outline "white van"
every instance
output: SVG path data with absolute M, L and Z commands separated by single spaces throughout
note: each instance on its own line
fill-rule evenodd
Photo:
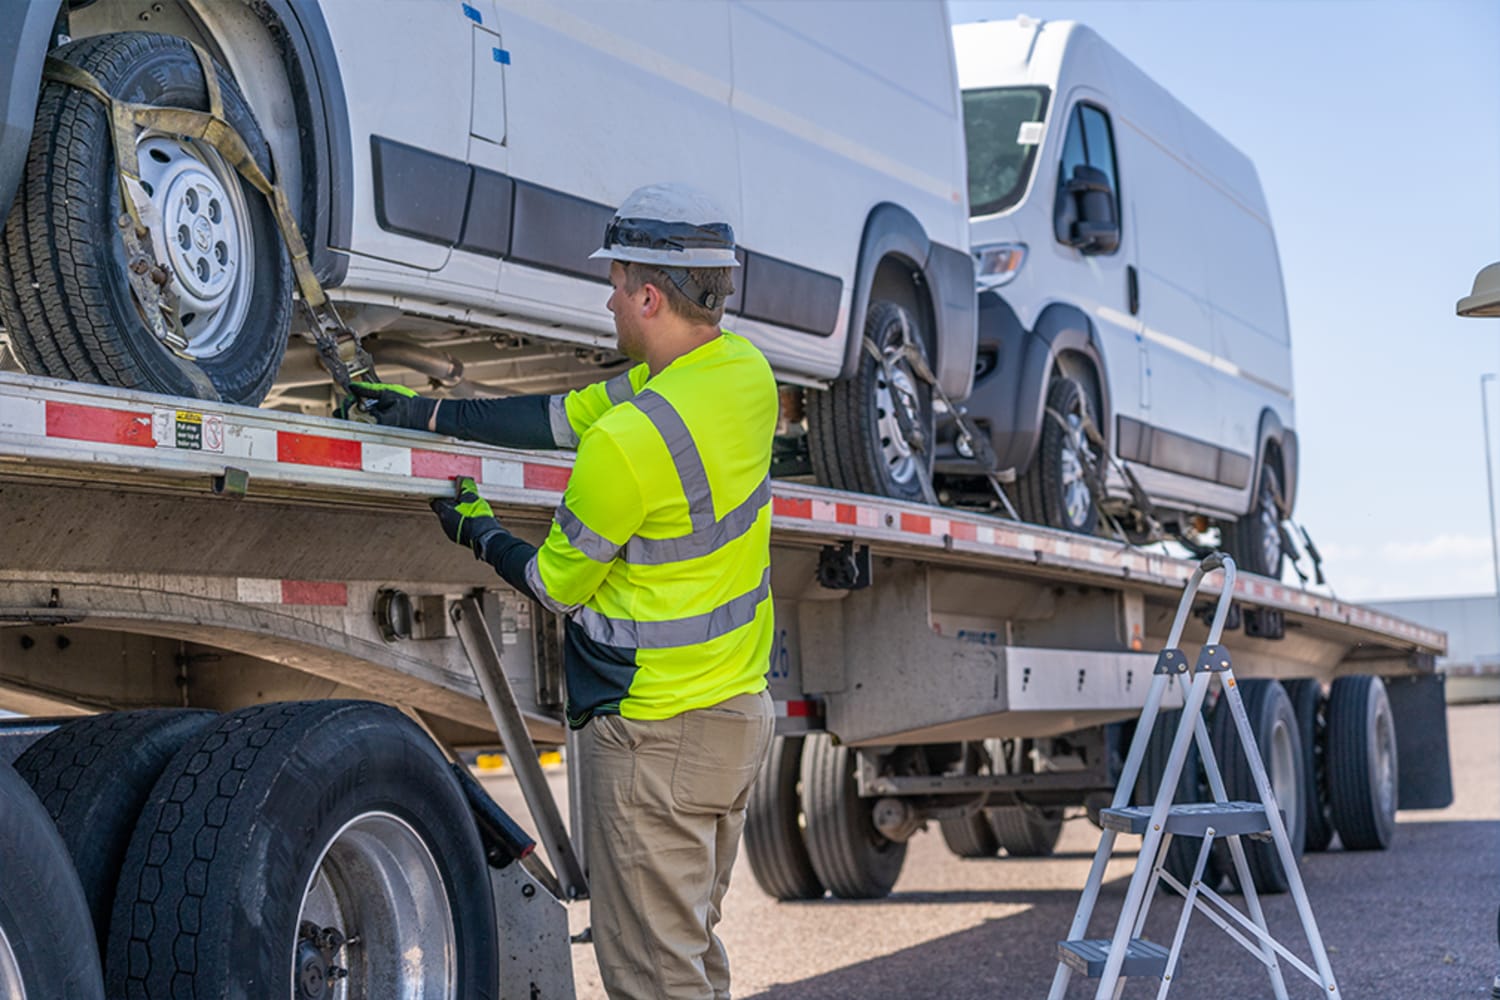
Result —
M 1296 497 L 1297 456 L 1289 333 L 1277 248 L 1264 197 L 1251 161 L 1087 27 L 1078 24 L 1021 19 L 955 26 L 954 35 L 966 120 L 973 249 L 979 263 L 980 329 L 976 384 L 966 409 L 988 432 L 1002 468 L 1014 469 L 1024 517 L 1075 531 L 1096 531 L 1101 515 L 1114 518 L 1135 538 L 1149 534 L 1148 506 L 1167 532 L 1196 542 L 1212 521 L 1221 528 L 1222 542 L 1248 571 L 1279 577 L 1282 555 L 1279 527 Z M 982 495 L 950 424 L 940 435 L 938 467 L 949 495 Z M 1120 463 L 1133 472 L 1149 503 L 1129 483 Z M 1084 432 L 1086 421 L 1097 426 L 1099 440 Z
M 30 372 L 185 394 L 194 388 L 139 316 L 115 222 L 120 211 L 103 106 L 82 91 L 39 78 L 49 50 L 135 102 L 205 106 L 201 72 L 186 39 L 202 45 L 225 70 L 225 114 L 263 161 L 269 148 L 329 293 L 349 323 L 363 332 L 384 377 L 447 393 L 556 392 L 621 370 L 607 310 L 607 262 L 589 260 L 616 205 L 639 184 L 676 179 L 706 190 L 729 214 L 744 255 L 725 324 L 762 347 L 786 386 L 788 424 L 807 423 L 811 452 L 800 457 L 826 485 L 919 499 L 932 460 L 931 393 L 900 360 L 881 366 L 863 347 L 866 334 L 893 360 L 903 327 L 922 337 L 942 388 L 957 397 L 970 389 L 975 330 L 962 123 L 947 10 L 943 4 L 881 4 L 852 19 L 845 3 L 762 0 L 567 0 L 326 0 L 182 0 L 146 5 L 130 0 L 41 1 L 0 6 L 0 198 L 0 215 L 10 206 L 0 253 L 0 318 L 19 361 Z M 225 399 L 318 411 L 329 407 L 329 384 L 306 340 L 289 337 L 291 280 L 264 203 L 210 146 L 188 137 L 145 133 L 137 139 L 143 181 L 166 230 L 156 242 L 181 300 L 188 352 Z

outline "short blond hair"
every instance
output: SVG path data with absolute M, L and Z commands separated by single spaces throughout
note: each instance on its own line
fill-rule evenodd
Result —
M 683 268 L 690 281 L 703 291 L 714 294 L 716 305 L 711 309 L 689 299 L 662 268 L 638 262 L 620 261 L 624 274 L 624 288 L 633 295 L 648 283 L 658 288 L 664 296 L 668 306 L 675 314 L 695 324 L 718 326 L 722 319 L 725 301 L 734 291 L 733 273 L 730 268 Z

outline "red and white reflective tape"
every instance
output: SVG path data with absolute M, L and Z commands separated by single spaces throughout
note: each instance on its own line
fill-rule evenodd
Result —
M 818 718 L 822 716 L 821 705 L 816 701 L 804 699 L 799 700 L 775 701 L 776 718 Z
M 312 581 L 281 579 L 236 578 L 237 600 L 242 603 L 311 606 L 348 607 L 348 588 L 346 583 L 330 581 Z
M 0 414 L 0 432 L 126 447 L 196 452 L 241 461 L 273 461 L 281 464 L 363 472 L 439 481 L 466 475 L 485 485 L 561 493 L 571 472 L 568 465 L 477 454 L 472 451 L 445 450 L 389 444 L 240 423 L 216 413 L 180 408 L 125 409 L 53 400 L 7 398 Z

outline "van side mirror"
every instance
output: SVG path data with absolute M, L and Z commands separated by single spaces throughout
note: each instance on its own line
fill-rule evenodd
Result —
M 1054 228 L 1059 242 L 1076 248 L 1086 255 L 1107 254 L 1118 248 L 1120 240 L 1120 227 L 1115 208 L 1115 198 L 1106 174 L 1095 167 L 1079 164 L 1074 167 L 1073 176 L 1060 187 Z

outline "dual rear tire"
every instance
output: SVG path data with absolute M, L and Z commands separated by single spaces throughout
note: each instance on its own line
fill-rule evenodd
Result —
M 63 726 L 29 748 L 16 765 L 43 794 L 39 801 L 6 769 L 0 769 L 0 798 L 30 801 L 62 852 L 34 870 L 73 883 L 73 933 L 50 937 L 51 957 L 87 954 L 97 981 L 101 953 L 109 997 L 123 1000 L 152 997 L 288 996 L 300 1000 L 401 996 L 484 998 L 496 995 L 498 944 L 487 870 L 479 837 L 461 790 L 443 757 L 417 726 L 394 709 L 366 702 L 326 701 L 255 706 L 221 716 L 191 711 L 134 712 L 92 717 Z M 36 920 L 38 894 L 0 884 L 0 935 L 7 932 L 5 906 L 14 899 Z M 103 996 L 86 985 L 59 995 L 49 988 L 34 995 Z M 0 838 L 13 818 L 25 809 L 0 811 Z M 53 885 L 48 902 L 66 900 L 70 893 Z

